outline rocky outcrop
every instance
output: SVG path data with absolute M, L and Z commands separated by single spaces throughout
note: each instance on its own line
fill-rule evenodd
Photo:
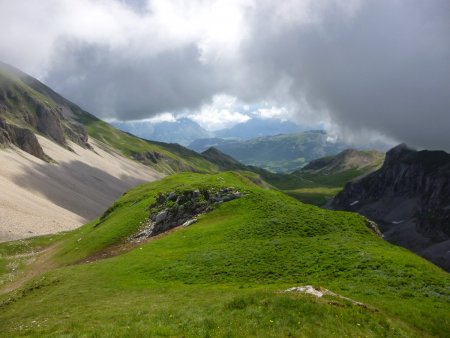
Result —
M 19 127 L 11 124 L 8 124 L 5 120 L 0 118 L 0 144 L 7 145 L 15 144 L 15 145 L 24 151 L 43 160 L 47 161 L 49 158 L 45 154 L 34 133 L 28 129 Z
M 153 152 L 147 151 L 149 152 L 135 153 L 131 157 L 135 160 L 145 164 L 154 164 L 158 163 L 158 161 L 167 157 L 162 154 L 157 152 Z
M 335 197 L 331 204 L 332 209 L 355 211 L 369 218 L 378 224 L 386 240 L 405 247 L 420 254 L 450 272 L 450 155 L 442 151 L 416 151 L 404 145 L 399 145 L 388 152 L 383 167 L 358 181 L 347 184 L 342 192 Z
M 189 190 L 178 192 L 172 192 L 168 194 L 160 194 L 155 203 L 149 207 L 149 218 L 139 230 L 137 234 L 131 237 L 131 241 L 136 242 L 140 242 L 148 238 L 159 234 L 178 226 L 189 226 L 197 221 L 197 216 L 206 212 L 210 211 L 219 204 L 233 200 L 242 196 L 240 192 L 231 187 L 229 188 L 193 190 Z
M 57 143 L 61 145 L 66 145 L 66 141 L 64 135 L 63 127 L 61 121 L 61 116 L 59 116 L 58 112 L 43 105 L 38 103 L 36 106 L 36 110 L 37 122 L 36 126 L 37 130 L 48 137 L 53 140 Z
M 89 140 L 87 132 L 83 126 L 81 124 L 77 123 L 70 123 L 69 126 L 65 126 L 64 129 L 66 136 L 73 142 L 79 145 L 84 148 L 88 149 L 92 149 L 92 147 L 89 143 Z

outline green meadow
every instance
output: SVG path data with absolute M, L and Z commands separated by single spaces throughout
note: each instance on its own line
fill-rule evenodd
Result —
M 244 174 L 226 172 L 218 174 L 183 173 L 137 187 L 126 193 L 109 208 L 102 220 L 96 220 L 76 230 L 62 234 L 0 244 L 0 270 L 3 293 L 0 297 L 0 335 L 6 337 L 33 336 L 50 337 L 446 337 L 450 331 L 450 275 L 405 249 L 387 243 L 368 228 L 365 219 L 353 213 L 330 211 L 306 204 L 278 191 L 262 188 L 253 183 Z M 160 193 L 198 189 L 215 189 L 233 187 L 243 193 L 242 197 L 219 205 L 211 211 L 200 216 L 198 222 L 188 227 L 180 227 L 133 247 L 128 240 L 149 217 L 149 207 Z M 332 296 L 319 298 L 306 294 L 282 292 L 290 287 L 309 285 L 328 289 L 339 295 L 364 304 L 360 307 L 348 299 Z

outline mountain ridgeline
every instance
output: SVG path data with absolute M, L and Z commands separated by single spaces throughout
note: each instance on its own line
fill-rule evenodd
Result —
M 450 155 L 442 151 L 415 151 L 404 145 L 400 145 L 387 152 L 384 164 L 381 168 L 358 181 L 347 184 L 344 190 L 335 197 L 331 205 L 334 209 L 354 211 L 366 216 L 378 223 L 386 240 L 405 247 L 425 257 L 450 272 Z
M 0 64 L 0 144 L 13 144 L 39 158 L 46 159 L 45 155 L 34 133 L 34 131 L 50 139 L 57 144 L 69 149 L 68 140 L 73 142 L 85 148 L 90 148 L 87 131 L 78 120 L 84 118 L 96 119 L 74 104 L 68 101 L 35 79 L 5 64 Z
M 243 141 L 261 137 L 271 136 L 283 134 L 290 134 L 303 132 L 305 129 L 293 122 L 280 120 L 275 118 L 260 118 L 254 117 L 245 122 L 239 123 L 232 127 L 227 129 L 222 129 L 214 132 L 214 136 L 218 138 L 227 139 L 243 140 Z M 197 137 L 198 139 L 202 137 Z
M 355 180 L 376 170 L 382 166 L 385 157 L 384 153 L 373 150 L 367 150 L 367 151 L 351 149 L 347 149 L 334 156 L 329 156 L 317 159 L 310 162 L 302 168 L 292 173 L 295 176 L 303 177 L 305 179 L 331 187 L 342 187 L 349 182 Z
M 242 141 L 259 137 L 276 135 L 280 134 L 299 133 L 305 129 L 292 122 L 273 118 L 266 118 L 252 117 L 248 121 L 239 123 L 232 127 L 213 131 L 206 130 L 196 122 L 189 118 L 184 117 L 165 121 L 152 120 L 132 121 L 112 121 L 111 123 L 114 127 L 142 138 L 164 142 L 177 143 L 186 146 L 198 139 L 218 138 L 223 139 L 229 139 Z

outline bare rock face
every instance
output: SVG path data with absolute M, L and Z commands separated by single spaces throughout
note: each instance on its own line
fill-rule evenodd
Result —
M 136 153 L 132 156 L 135 160 L 145 164 L 154 164 L 158 163 L 158 161 L 166 157 L 162 154 L 157 152 L 153 152 L 147 151 L 149 152 Z
M 28 129 L 19 127 L 8 123 L 4 120 L 0 118 L 0 144 L 7 145 L 13 144 L 15 145 L 24 151 L 43 160 L 48 160 L 48 158 L 45 154 L 42 148 L 33 132 Z
M 147 238 L 157 235 L 178 226 L 189 226 L 197 221 L 197 216 L 206 212 L 210 211 L 219 204 L 233 200 L 242 196 L 240 192 L 231 187 L 229 188 L 203 190 L 189 190 L 178 192 L 172 192 L 168 194 L 160 194 L 155 203 L 149 207 L 150 214 L 148 220 L 139 231 L 136 235 L 132 236 L 132 241 L 137 242 L 143 241 Z
M 91 148 L 88 142 L 88 135 L 83 125 L 79 122 L 80 116 L 87 114 L 78 107 L 66 100 L 38 81 L 10 66 L 0 63 L 0 117 L 10 120 L 22 128 L 27 128 L 33 132 L 37 132 L 50 139 L 63 147 L 69 148 L 67 143 L 68 139 L 85 148 Z
M 92 147 L 89 143 L 88 141 L 89 141 L 87 132 L 84 127 L 80 124 L 74 123 L 70 123 L 69 126 L 64 126 L 64 131 L 66 136 L 73 142 L 79 145 L 84 148 L 88 149 L 92 149 Z
M 331 204 L 332 209 L 352 211 L 358 212 L 376 222 L 383 233 L 385 239 L 395 244 L 403 246 L 419 254 L 450 272 L 450 155 L 442 151 L 416 151 L 409 148 L 405 145 L 399 145 L 388 152 L 382 168 L 358 181 L 347 184 L 342 192 L 335 197 Z
M 36 127 L 38 131 L 47 136 L 53 140 L 57 143 L 61 145 L 66 146 L 66 142 L 64 134 L 64 131 L 61 120 L 61 116 L 58 111 L 45 107 L 44 105 L 38 104 L 36 107 L 37 124 Z

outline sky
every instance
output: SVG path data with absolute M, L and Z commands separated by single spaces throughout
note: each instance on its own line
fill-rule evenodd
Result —
M 0 20 L 2 27 L 0 38 L 0 59 L 36 77 L 90 112 L 105 119 L 131 120 L 175 118 L 187 115 L 209 129 L 218 129 L 258 116 L 290 119 L 305 125 L 322 125 L 330 132 L 358 142 L 378 138 L 404 142 L 414 147 L 450 150 L 450 14 L 450 1 L 446 0 L 210 0 L 0 0 Z

